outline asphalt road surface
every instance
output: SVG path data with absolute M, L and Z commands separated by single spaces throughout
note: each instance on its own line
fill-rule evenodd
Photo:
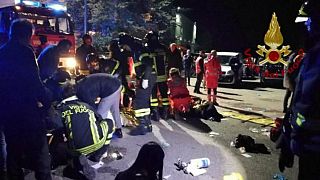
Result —
M 127 169 L 135 160 L 139 150 L 144 143 L 151 141 L 155 141 L 161 144 L 165 152 L 164 167 L 164 178 L 170 180 L 226 180 L 230 179 L 235 180 L 269 180 L 273 179 L 273 175 L 280 173 L 278 169 L 278 160 L 279 150 L 275 149 L 274 143 L 269 140 L 268 132 L 273 124 L 272 118 L 283 116 L 282 109 L 282 103 L 285 90 L 281 88 L 281 85 L 272 87 L 259 87 L 258 81 L 249 81 L 243 83 L 241 87 L 237 89 L 227 86 L 218 88 L 218 111 L 225 116 L 222 122 L 215 122 L 196 119 L 175 121 L 171 119 L 167 121 L 153 122 L 153 132 L 143 136 L 134 137 L 128 135 L 129 129 L 124 128 L 124 138 L 112 140 L 110 151 L 119 150 L 125 157 L 119 160 L 107 160 L 97 168 L 97 180 L 113 180 L 118 172 Z M 211 162 L 206 173 L 198 176 L 193 176 L 176 170 L 174 163 L 180 158 L 187 163 L 190 159 L 208 157 Z M 248 135 L 255 139 L 255 143 L 264 144 L 272 154 L 250 153 L 243 153 L 238 149 L 230 145 L 238 134 Z M 296 160 L 293 168 L 287 169 L 283 175 L 288 179 L 296 179 L 298 171 Z M 55 179 L 68 179 L 61 176 L 62 167 L 53 173 Z M 27 179 L 33 179 L 32 173 L 27 175 Z M 205 99 L 207 95 L 195 95 Z M 193 92 L 193 87 L 189 87 L 190 92 Z

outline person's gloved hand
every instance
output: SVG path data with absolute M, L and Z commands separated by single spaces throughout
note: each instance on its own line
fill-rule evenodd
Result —
M 147 89 L 148 87 L 148 80 L 144 79 L 142 81 L 142 87 L 143 89 Z
M 279 157 L 279 162 L 278 167 L 279 165 L 279 170 L 282 172 L 284 172 L 285 168 L 291 168 L 293 166 L 294 160 L 294 155 L 291 150 L 289 147 L 289 149 L 283 148 L 281 148 L 281 151 Z
M 277 144 L 276 147 L 281 149 L 279 157 L 279 164 L 278 162 L 279 169 L 282 173 L 285 169 L 286 168 L 290 168 L 293 166 L 294 160 L 294 155 L 291 149 L 290 148 L 290 138 L 289 138 L 283 133 L 282 133 L 276 143 Z

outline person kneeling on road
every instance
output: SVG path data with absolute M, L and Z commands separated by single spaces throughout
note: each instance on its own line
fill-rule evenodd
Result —
M 121 129 L 122 128 L 122 124 L 120 116 L 120 109 L 119 105 L 120 101 L 121 89 L 122 88 L 121 83 L 116 77 L 103 73 L 97 73 L 95 74 L 91 74 L 78 81 L 77 82 L 77 97 L 82 101 L 86 103 L 95 108 L 96 108 L 95 102 L 97 98 L 101 98 L 97 108 L 97 112 L 101 115 L 103 119 L 107 118 L 109 112 L 110 110 L 115 122 L 116 129 L 114 134 L 119 138 L 123 137 Z
M 82 170 L 87 179 L 93 179 L 95 176 L 94 169 L 89 165 L 86 156 L 87 156 L 90 161 L 99 162 L 105 156 L 113 134 L 114 130 L 114 122 L 110 119 L 102 119 L 101 117 L 92 107 L 85 103 L 80 101 L 75 95 L 75 86 L 69 83 L 63 86 L 63 95 L 64 99 L 61 103 L 59 109 L 61 110 L 61 114 L 64 127 L 64 130 L 67 140 L 68 147 L 71 151 L 73 169 L 78 170 Z

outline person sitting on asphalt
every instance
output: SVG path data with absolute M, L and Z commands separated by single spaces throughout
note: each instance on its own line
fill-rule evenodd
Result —
M 92 161 L 98 162 L 106 156 L 108 147 L 110 143 L 114 129 L 114 122 L 110 119 L 104 119 L 89 105 L 79 100 L 75 95 L 75 86 L 70 83 L 68 83 L 63 86 L 63 100 L 58 108 L 60 110 L 62 119 L 64 132 L 66 137 L 70 155 L 72 159 L 72 165 L 66 168 L 64 173 L 67 174 L 68 170 L 72 169 L 76 172 L 83 171 L 83 175 L 88 179 L 95 179 L 95 174 L 94 170 L 88 163 L 87 158 Z
M 163 178 L 163 163 L 165 155 L 165 154 L 163 150 L 159 144 L 155 142 L 149 142 L 145 144 L 144 144 L 140 150 L 136 160 L 130 168 L 124 171 L 118 173 L 115 179 L 116 180 L 162 180 Z
M 184 112 L 189 111 L 190 105 L 192 100 L 190 96 L 189 92 L 186 86 L 185 79 L 182 77 L 181 77 L 179 69 L 175 68 L 171 68 L 169 73 L 170 77 L 168 80 L 168 84 L 170 101 L 171 109 L 174 111 L 180 111 Z
M 122 122 L 120 116 L 120 108 L 119 108 L 121 88 L 122 88 L 121 83 L 117 78 L 111 75 L 104 73 L 97 73 L 95 74 L 91 74 L 78 81 L 77 82 L 77 97 L 82 101 L 89 104 L 96 109 L 98 113 L 102 116 L 103 119 L 107 118 L 110 110 L 112 115 L 114 122 L 115 120 L 116 129 L 114 134 L 119 138 L 123 138 L 121 127 L 122 129 Z M 98 97 L 100 101 L 97 107 L 95 103 Z

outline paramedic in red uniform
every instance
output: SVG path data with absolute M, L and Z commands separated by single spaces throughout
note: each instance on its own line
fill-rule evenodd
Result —
M 217 52 L 214 50 L 212 50 L 207 60 L 204 64 L 205 70 L 205 75 L 207 91 L 208 101 L 210 102 L 214 102 L 212 103 L 217 104 L 216 99 L 217 89 L 218 85 L 218 81 L 221 70 L 221 66 L 218 59 L 217 58 Z

